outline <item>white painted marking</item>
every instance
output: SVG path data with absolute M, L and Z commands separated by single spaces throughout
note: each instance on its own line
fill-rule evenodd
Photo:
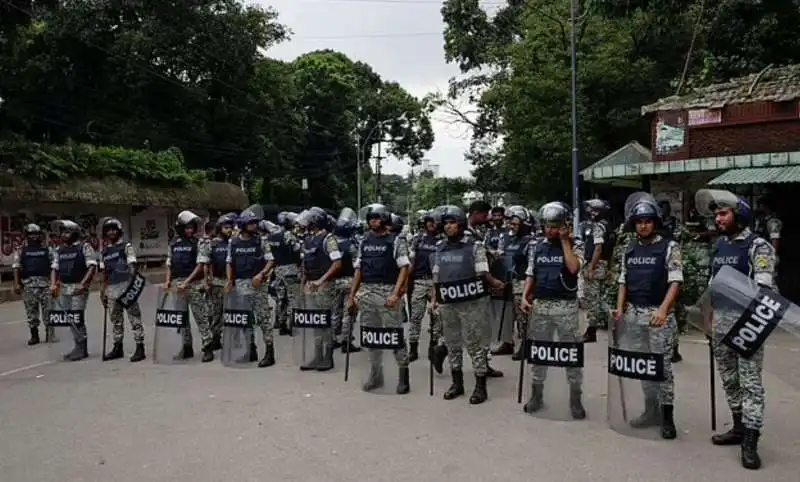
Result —
M 17 320 L 15 321 L 6 321 L 0 322 L 0 326 L 7 326 L 20 324 L 27 323 L 27 321 L 25 320 Z
M 0 373 L 0 377 L 3 377 L 14 374 L 24 371 L 36 368 L 54 363 L 53 361 L 45 361 L 21 367 L 4 372 Z

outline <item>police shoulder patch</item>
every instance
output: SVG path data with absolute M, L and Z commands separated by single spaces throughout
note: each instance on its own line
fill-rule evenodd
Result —
M 755 269 L 759 270 L 763 270 L 768 269 L 769 265 L 770 265 L 768 256 L 764 255 L 756 255 L 754 259 L 754 265 Z

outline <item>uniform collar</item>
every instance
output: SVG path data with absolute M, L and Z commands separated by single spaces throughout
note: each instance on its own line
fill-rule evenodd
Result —
M 746 239 L 747 237 L 751 235 L 751 231 L 749 227 L 745 227 L 742 231 L 732 238 L 728 238 L 732 241 L 737 241 Z

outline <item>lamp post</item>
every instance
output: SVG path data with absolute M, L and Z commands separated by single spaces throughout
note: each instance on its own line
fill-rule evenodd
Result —
M 571 0 L 571 13 L 570 17 L 571 27 L 571 104 L 572 130 L 572 149 L 571 153 L 572 201 L 574 213 L 573 218 L 573 232 L 575 237 L 578 238 L 579 220 L 579 172 L 578 155 L 577 132 L 577 84 L 576 79 L 577 75 L 576 64 L 576 21 L 578 5 L 577 0 Z
M 362 140 L 360 136 L 360 132 L 358 128 L 354 129 L 356 136 L 357 158 L 357 202 L 359 210 L 362 206 L 362 165 L 364 150 L 367 144 L 375 133 L 378 128 L 386 124 L 391 122 L 396 119 L 386 119 L 376 123 L 369 132 L 366 137 Z M 403 112 L 397 120 L 406 120 L 406 112 Z

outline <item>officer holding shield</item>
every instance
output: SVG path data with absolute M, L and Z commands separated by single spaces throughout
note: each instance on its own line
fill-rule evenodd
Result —
M 14 290 L 16 294 L 22 294 L 27 321 L 30 332 L 30 338 L 27 343 L 29 347 L 40 343 L 39 326 L 40 320 L 45 326 L 45 342 L 52 342 L 55 338 L 55 332 L 48 319 L 48 314 L 52 301 L 52 295 L 48 289 L 55 279 L 55 273 L 52 268 L 56 261 L 55 251 L 46 245 L 41 227 L 35 224 L 29 224 L 24 227 L 25 243 L 14 252 L 12 267 L 14 271 Z
M 199 216 L 190 211 L 183 211 L 178 215 L 175 225 L 175 237 L 170 244 L 166 260 L 167 272 L 164 288 L 169 290 L 173 282 L 177 284 L 177 289 L 181 292 L 188 292 L 189 306 L 200 333 L 203 353 L 202 362 L 206 363 L 214 360 L 211 336 L 208 324 L 209 307 L 204 292 L 206 288 L 205 283 L 194 283 L 203 277 L 204 271 L 204 266 L 210 262 L 211 250 L 210 239 L 197 233 L 201 220 Z M 182 330 L 183 344 L 181 351 L 174 356 L 176 360 L 194 358 L 192 329 L 188 328 Z
M 227 280 L 225 291 L 229 292 L 235 289 L 237 293 L 249 299 L 257 323 L 261 328 L 265 351 L 263 358 L 258 363 L 259 368 L 269 367 L 275 364 L 275 356 L 273 342 L 273 329 L 269 302 L 268 283 L 268 277 L 274 263 L 274 259 L 268 243 L 264 237 L 260 236 L 258 226 L 263 219 L 258 210 L 260 206 L 246 209 L 239 215 L 238 224 L 241 232 L 230 241 L 227 259 Z M 258 359 L 257 347 L 252 340 L 249 355 L 251 361 Z
M 227 283 L 227 260 L 230 240 L 238 217 L 235 213 L 227 213 L 217 218 L 215 229 L 215 236 L 211 241 L 211 253 L 209 263 L 205 265 L 205 272 L 210 298 L 209 328 L 212 334 L 211 350 L 219 350 L 221 346 L 223 323 L 224 295 L 224 289 Z
M 357 213 L 350 208 L 344 208 L 341 212 L 334 228 L 334 235 L 337 241 L 339 250 L 342 255 L 341 266 L 335 277 L 334 284 L 334 301 L 332 315 L 334 328 L 338 330 L 341 337 L 340 342 L 343 353 L 349 353 L 359 352 L 360 348 L 353 345 L 351 333 L 355 314 L 345 312 L 345 304 L 350 292 L 355 271 L 354 262 L 358 254 L 358 245 L 354 237 L 354 230 L 358 220 Z
M 409 335 L 410 346 L 409 361 L 412 362 L 418 359 L 418 350 L 422 321 L 431 300 L 432 276 L 430 257 L 435 250 L 438 242 L 442 238 L 438 231 L 436 221 L 430 212 L 424 212 L 418 222 L 423 228 L 414 235 L 409 245 L 409 256 L 412 266 L 409 284 L 412 288 L 409 290 L 411 294 L 410 305 L 411 317 Z M 438 329 L 432 332 L 429 347 L 429 358 L 433 356 L 433 352 L 441 335 L 440 325 L 435 318 L 439 316 L 437 311 L 431 314 L 431 326 Z
M 360 243 L 355 266 L 355 274 L 347 305 L 350 312 L 358 305 L 362 318 L 362 325 L 382 327 L 402 327 L 402 315 L 400 311 L 400 303 L 406 285 L 410 263 L 408 245 L 404 238 L 390 233 L 391 214 L 383 204 L 372 204 L 361 209 L 361 217 L 367 221 L 369 229 Z M 383 368 L 381 362 L 382 350 L 375 348 L 368 348 L 369 376 L 362 389 L 367 392 L 382 388 L 384 383 Z M 407 349 L 404 343 L 401 348 L 394 349 L 394 357 L 398 367 L 398 384 L 396 390 L 396 394 L 407 394 L 410 390 L 410 384 Z
M 282 229 L 267 233 L 268 241 L 275 260 L 275 275 L 277 283 L 277 303 L 279 309 L 277 319 L 280 335 L 288 335 L 292 333 L 288 325 L 289 307 L 294 306 L 300 287 L 299 263 L 302 244 L 293 231 L 297 215 L 289 212 L 280 212 L 277 218 L 277 223 Z
M 97 267 L 96 252 L 89 243 L 81 239 L 80 226 L 71 220 L 61 220 L 54 222 L 61 234 L 61 245 L 57 248 L 56 259 L 53 267 L 57 272 L 57 280 L 50 288 L 54 296 L 66 298 L 67 307 L 62 305 L 62 309 L 72 309 L 84 311 L 89 294 L 89 288 Z M 63 357 L 65 361 L 77 361 L 88 358 L 87 332 L 85 323 L 71 326 L 75 345 L 72 351 Z
M 626 339 L 624 345 L 635 352 L 663 354 L 664 382 L 641 381 L 645 399 L 645 412 L 629 423 L 633 428 L 656 427 L 660 425 L 661 437 L 665 439 L 676 439 L 677 433 L 673 417 L 674 383 L 672 364 L 672 350 L 677 324 L 673 310 L 683 279 L 683 266 L 680 245 L 675 241 L 660 234 L 662 217 L 656 201 L 647 193 L 640 192 L 630 195 L 625 205 L 627 222 L 635 230 L 636 238 L 626 250 L 622 257 L 618 281 L 619 285 L 616 307 L 612 314 L 615 324 L 614 329 L 620 328 Z
M 452 384 L 444 395 L 444 400 L 451 400 L 465 394 L 462 366 L 464 343 L 472 361 L 476 382 L 474 390 L 469 400 L 470 404 L 481 404 L 488 398 L 486 381 L 487 371 L 488 339 L 490 335 L 490 323 L 489 288 L 499 291 L 504 288 L 503 282 L 492 277 L 490 273 L 484 245 L 470 236 L 464 236 L 467 220 L 465 214 L 460 208 L 447 206 L 441 215 L 445 239 L 438 242 L 431 269 L 433 277 L 432 299 L 439 310 L 442 321 L 445 343 L 448 349 L 448 360 L 451 368 Z
M 762 379 L 764 349 L 763 344 L 751 358 L 745 358 L 722 342 L 725 335 L 721 330 L 713 329 L 712 346 L 719 373 L 734 423 L 730 431 L 712 436 L 712 443 L 716 445 L 741 445 L 741 466 L 750 469 L 758 469 L 762 465 L 757 449 L 764 416 L 765 394 Z M 712 276 L 716 275 L 723 266 L 729 266 L 750 278 L 759 285 L 775 290 L 776 253 L 772 244 L 749 229 L 752 215 L 750 206 L 741 198 L 728 191 L 720 190 L 699 190 L 696 195 L 696 207 L 701 214 L 713 214 L 717 231 L 720 235 L 713 248 L 712 259 Z M 732 326 L 739 315 L 727 312 L 723 307 L 714 306 L 714 326 Z
M 559 202 L 552 202 L 544 205 L 540 210 L 544 238 L 529 249 L 526 278 L 520 302 L 522 310 L 527 313 L 533 312 L 530 329 L 533 339 L 553 340 L 556 333 L 561 342 L 578 342 L 581 336 L 578 318 L 577 291 L 578 275 L 584 262 L 582 242 L 571 237 L 569 228 L 570 208 Z M 570 411 L 573 419 L 584 419 L 586 414 L 582 401 L 583 368 L 571 367 L 565 369 L 570 393 Z M 543 395 L 547 366 L 534 364 L 531 396 L 523 408 L 526 413 L 535 413 L 543 407 Z M 523 336 L 523 341 L 529 337 Z
M 124 354 L 123 346 L 124 328 L 123 306 L 116 302 L 129 285 L 136 271 L 136 254 L 132 244 L 123 240 L 122 235 L 123 229 L 121 221 L 115 218 L 106 218 L 101 223 L 101 231 L 106 243 L 101 253 L 99 269 L 103 270 L 103 283 L 101 291 L 101 299 L 105 307 L 110 310 L 109 319 L 112 325 L 114 345 L 110 352 L 104 355 L 104 360 L 112 360 L 122 358 Z M 126 309 L 136 345 L 135 352 L 130 358 L 130 362 L 137 362 L 145 359 L 144 334 L 140 305 L 137 300 Z

